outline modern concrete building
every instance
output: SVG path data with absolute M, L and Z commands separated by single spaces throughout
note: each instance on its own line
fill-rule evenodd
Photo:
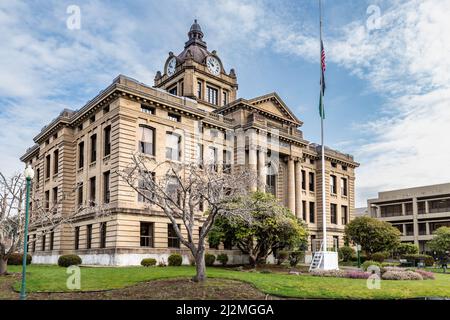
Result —
M 384 221 L 388 221 L 394 226 L 398 228 L 402 234 L 401 241 L 404 242 L 414 243 L 419 246 L 420 252 L 427 252 L 426 242 L 432 239 L 434 231 L 440 227 L 445 226 L 450 227 L 450 183 L 446 184 L 442 184 L 419 187 L 395 190 L 391 191 L 379 192 L 377 199 L 368 199 L 368 206 L 370 215 Z
M 249 99 L 237 98 L 238 83 L 236 73 L 232 68 L 228 73 L 217 52 L 208 50 L 199 24 L 195 22 L 189 30 L 188 39 L 180 55 L 169 53 L 162 72 L 157 72 L 153 87 L 121 75 L 78 111 L 65 110 L 34 138 L 35 145 L 27 151 L 20 160 L 35 167 L 36 175 L 33 185 L 33 199 L 40 199 L 48 207 L 53 203 L 60 203 L 55 214 L 64 216 L 89 203 L 107 203 L 110 214 L 98 220 L 88 208 L 70 225 L 64 225 L 56 229 L 46 238 L 36 236 L 42 230 L 35 225 L 31 230 L 31 240 L 36 239 L 31 248 L 34 262 L 55 262 L 59 254 L 74 253 L 80 255 L 87 264 L 139 264 L 143 257 L 167 258 L 170 253 L 178 252 L 184 255 L 186 263 L 188 250 L 179 243 L 168 219 L 157 209 L 147 207 L 140 197 L 116 174 L 131 162 L 131 155 L 137 152 L 159 162 L 169 161 L 190 161 L 196 157 L 212 157 L 221 167 L 235 164 L 241 158 L 248 169 L 254 171 L 267 192 L 271 192 L 298 217 L 307 223 L 310 233 L 310 250 L 322 235 L 322 179 L 326 180 L 327 205 L 328 247 L 342 245 L 344 227 L 351 220 L 354 208 L 355 169 L 358 165 L 350 155 L 326 148 L 326 175 L 322 178 L 320 147 L 306 140 L 300 128 L 303 124 L 275 92 Z M 212 250 L 226 250 L 231 255 L 238 255 L 238 251 L 224 245 Z M 244 134 L 243 146 L 239 147 L 239 139 L 228 139 L 237 133 Z M 195 133 L 201 136 L 200 142 L 193 138 Z M 270 161 L 276 153 L 277 161 Z M 163 172 L 155 172 L 156 179 Z

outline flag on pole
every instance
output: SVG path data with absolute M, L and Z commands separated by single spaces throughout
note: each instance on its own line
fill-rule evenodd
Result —
M 320 82 L 321 88 L 319 106 L 319 113 L 322 119 L 326 118 L 325 117 L 325 112 L 322 98 L 324 94 L 325 90 L 325 76 L 324 78 L 326 67 L 325 56 L 325 52 L 323 44 L 323 42 L 321 39 L 321 77 Z

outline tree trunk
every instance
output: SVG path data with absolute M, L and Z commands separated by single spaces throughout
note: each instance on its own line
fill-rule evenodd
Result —
M 5 275 L 7 272 L 7 260 L 8 262 L 7 258 L 6 260 L 2 257 L 0 257 L 0 276 Z
M 206 275 L 205 258 L 205 254 L 204 250 L 200 250 L 202 251 L 198 251 L 195 257 L 196 269 L 196 275 L 191 279 L 195 282 L 203 282 L 207 279 Z

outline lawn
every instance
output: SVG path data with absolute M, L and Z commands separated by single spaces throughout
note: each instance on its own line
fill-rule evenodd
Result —
M 387 299 L 392 299 L 426 297 L 450 297 L 450 275 L 444 274 L 435 274 L 437 280 L 407 281 L 381 281 L 381 289 L 367 289 L 366 280 L 360 279 L 353 279 L 314 277 L 309 275 L 292 275 L 277 273 L 267 273 L 236 271 L 228 269 L 214 267 L 207 270 L 208 277 L 245 281 L 264 293 L 277 296 L 295 298 Z M 105 290 L 121 288 L 137 284 L 144 281 L 159 279 L 191 277 L 195 271 L 194 267 L 187 266 L 179 267 L 153 267 L 149 268 L 137 267 L 104 267 L 100 268 L 86 267 L 81 267 L 81 291 L 87 291 Z M 27 288 L 29 292 L 67 292 L 66 283 L 67 278 L 66 269 L 55 266 L 44 266 L 32 265 L 28 267 Z M 20 267 L 12 266 L 8 268 L 10 272 L 20 272 Z M 17 291 L 20 285 L 17 281 L 14 286 Z

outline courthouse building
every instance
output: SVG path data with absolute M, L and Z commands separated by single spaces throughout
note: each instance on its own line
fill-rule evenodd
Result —
M 443 226 L 450 227 L 450 183 L 442 184 L 380 192 L 377 199 L 368 199 L 368 209 L 371 216 L 390 223 L 397 228 L 402 233 L 401 240 L 403 242 L 413 243 L 419 246 L 419 252 L 428 252 L 426 242 L 432 239 L 435 230 Z
M 188 261 L 188 250 L 180 244 L 169 221 L 161 211 L 148 207 L 141 197 L 116 174 L 131 163 L 131 155 L 137 152 L 158 162 L 169 161 L 188 161 L 195 154 L 212 158 L 224 167 L 235 164 L 239 156 L 238 140 L 226 138 L 239 132 L 245 135 L 242 159 L 249 170 L 254 171 L 260 183 L 251 188 L 271 192 L 298 217 L 304 220 L 310 230 L 309 251 L 313 250 L 322 235 L 322 178 L 326 183 L 326 203 L 328 234 L 328 247 L 343 245 L 344 226 L 351 220 L 354 209 L 355 169 L 358 165 L 350 155 L 326 148 L 326 177 L 321 176 L 321 147 L 306 140 L 301 130 L 302 122 L 275 92 L 249 99 L 237 97 L 238 85 L 235 69 L 227 71 L 217 51 L 209 51 L 199 24 L 195 21 L 188 33 L 188 39 L 180 54 L 169 53 L 162 72 L 157 71 L 153 87 L 121 75 L 78 111 L 65 110 L 39 132 L 34 139 L 35 145 L 26 151 L 21 160 L 35 169 L 36 175 L 32 186 L 33 198 L 42 200 L 48 208 L 57 203 L 56 215 L 67 216 L 87 203 L 107 204 L 108 215 L 99 217 L 87 208 L 70 224 L 62 225 L 40 238 L 41 227 L 35 226 L 30 229 L 30 251 L 36 263 L 54 263 L 59 255 L 69 253 L 80 254 L 85 264 L 108 264 L 115 265 L 138 264 L 143 257 L 167 258 L 169 254 L 177 252 L 184 255 L 184 262 Z M 239 262 L 239 251 L 226 243 L 216 248 L 208 248 L 213 253 L 225 251 L 233 257 L 231 262 Z M 198 132 L 202 138 L 199 142 L 193 138 L 192 132 Z M 269 161 L 276 152 L 278 161 Z M 266 143 L 259 143 L 265 135 Z M 156 178 L 163 173 L 155 172 Z

